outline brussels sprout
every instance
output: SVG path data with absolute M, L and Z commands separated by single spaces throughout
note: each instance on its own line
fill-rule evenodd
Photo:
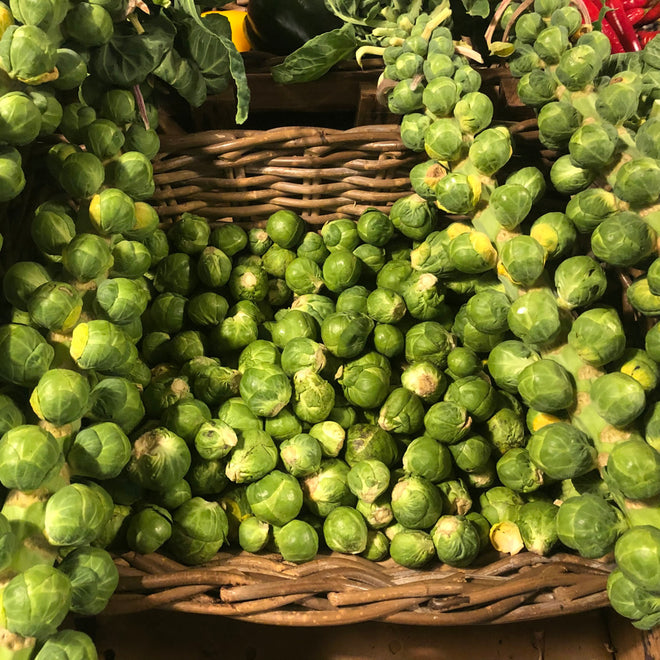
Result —
M 137 151 L 126 151 L 108 165 L 108 181 L 115 187 L 123 191 L 136 200 L 142 200 L 150 198 L 153 194 L 155 186 L 153 179 L 153 170 L 150 160 L 143 154 Z
M 416 433 L 423 425 L 424 410 L 422 401 L 415 393 L 404 387 L 393 389 L 388 396 L 379 412 L 378 423 L 381 428 L 394 433 L 409 434 Z
M 13 399 L 6 395 L 0 393 L 0 437 L 12 429 L 19 426 L 23 425 L 25 421 L 24 415 L 22 411 Z
M 613 188 L 614 194 L 621 199 L 634 205 L 641 205 L 652 204 L 658 200 L 657 190 L 660 185 L 660 168 L 655 158 L 637 158 L 622 164 L 616 175 L 616 179 Z
M 543 274 L 546 255 L 544 248 L 533 236 L 518 235 L 505 242 L 500 251 L 501 264 L 512 281 L 523 286 L 530 286 Z
M 543 106 L 539 112 L 538 119 L 540 139 L 545 146 L 552 149 L 557 149 L 565 147 L 573 134 L 580 126 L 582 117 L 577 109 L 571 104 L 564 102 L 552 102 Z
M 293 377 L 293 410 L 297 417 L 306 422 L 312 424 L 324 421 L 334 406 L 335 394 L 331 384 L 325 380 L 311 369 L 306 368 L 296 372 Z
M 160 427 L 142 434 L 133 444 L 132 455 L 127 467 L 127 472 L 131 479 L 143 487 L 158 491 L 166 490 L 182 478 L 187 472 L 191 463 L 191 457 L 190 452 L 184 440 L 167 429 Z
M 616 543 L 614 550 L 615 558 L 618 567 L 627 579 L 639 586 L 655 594 L 660 593 L 660 535 L 655 527 L 648 525 L 639 525 L 625 531 Z
M 0 363 L 0 379 L 23 386 L 32 386 L 48 369 L 53 359 L 54 350 L 35 329 L 28 326 L 13 324 L 0 325 L 0 354 L 6 357 Z
M 168 238 L 174 251 L 189 254 L 197 254 L 203 251 L 207 247 L 210 235 L 210 229 L 205 219 L 190 213 L 184 213 L 179 221 L 172 224 L 168 232 Z M 224 280 L 220 286 L 228 280 Z M 223 267 L 228 268 L 224 263 Z
M 598 113 L 603 119 L 615 125 L 620 126 L 634 115 L 638 107 L 640 89 L 633 85 L 621 82 L 617 82 L 615 77 L 608 85 L 604 85 L 598 89 L 595 106 Z
M 28 309 L 30 320 L 35 324 L 54 332 L 67 333 L 75 326 L 79 319 L 83 305 L 81 296 L 72 285 L 62 282 L 51 281 L 39 286 L 30 297 L 28 301 Z
M 393 512 L 397 521 L 406 527 L 412 529 L 430 529 L 436 522 L 442 513 L 443 509 L 443 497 L 441 491 L 433 484 L 423 477 L 413 475 L 400 480 L 393 488 L 391 498 Z
M 231 261 L 227 255 L 219 249 L 211 246 L 204 248 L 198 258 L 196 272 L 199 280 L 205 285 L 212 288 L 218 288 L 224 286 L 229 281 L 231 273 L 232 265 Z
M 79 324 L 74 328 L 70 348 L 70 355 L 81 369 L 93 369 L 104 372 L 112 372 L 124 367 L 136 358 L 137 353 L 136 349 L 120 326 L 101 319 Z M 120 372 L 115 375 L 122 375 Z
M 51 280 L 49 273 L 43 266 L 35 262 L 27 261 L 20 261 L 10 265 L 3 277 L 3 294 L 8 303 L 22 310 L 28 310 L 28 301 L 36 290 L 42 285 Z
M 347 484 L 347 475 L 350 469 L 343 461 L 335 458 L 328 458 L 322 462 L 318 471 L 302 479 L 301 484 L 303 491 L 305 505 L 312 513 L 324 517 L 335 508 L 343 505 L 351 507 L 356 501 Z
M 67 462 L 73 474 L 96 479 L 108 479 L 118 476 L 131 457 L 131 448 L 130 443 L 124 432 L 117 424 L 110 422 L 104 422 L 87 427 L 77 433 L 67 454 Z
M 144 554 L 155 552 L 171 537 L 172 529 L 172 516 L 167 510 L 154 504 L 150 504 L 141 509 L 131 517 L 126 532 L 126 537 L 129 548 L 137 552 Z
M 422 436 L 412 441 L 408 446 L 403 456 L 403 468 L 406 473 L 423 477 L 434 483 L 438 483 L 448 478 L 452 471 L 451 453 L 443 444 L 428 436 Z
M 315 232 L 307 232 L 302 239 L 296 251 L 297 257 L 303 257 L 308 258 L 321 266 L 328 255 L 329 251 L 325 244 L 322 236 Z
M 586 493 L 565 500 L 561 505 L 557 514 L 556 522 L 559 539 L 563 544 L 579 552 L 581 556 L 588 558 L 595 558 L 603 556 L 613 549 L 617 539 L 627 526 L 621 512 L 611 506 L 602 498 L 594 494 Z
M 139 242 L 130 240 L 121 240 L 112 247 L 112 262 L 109 274 L 113 277 L 138 278 L 144 275 L 151 266 L 156 266 L 157 264 L 153 256 L 145 245 Z
M 459 379 L 450 384 L 444 398 L 446 402 L 454 402 L 465 408 L 468 414 L 472 416 L 476 421 L 484 421 L 490 417 L 495 411 L 497 400 L 495 396 L 495 391 L 492 387 L 487 377 L 483 375 L 477 375 Z
M 61 467 L 61 451 L 59 443 L 49 432 L 35 425 L 20 425 L 6 431 L 0 439 L 0 483 L 8 489 L 33 490 L 37 488 Z
M 275 416 L 265 420 L 264 429 L 272 437 L 275 442 L 281 442 L 290 438 L 302 432 L 302 422 L 296 417 L 292 411 L 285 407 Z
M 166 545 L 170 553 L 178 560 L 186 564 L 201 564 L 210 560 L 224 543 L 227 537 L 228 529 L 228 522 L 226 514 L 217 502 L 210 502 L 198 497 L 193 497 L 178 508 L 173 514 L 172 535 Z
M 523 504 L 523 500 L 519 495 L 509 488 L 501 486 L 496 486 L 486 491 L 480 495 L 479 500 L 481 507 L 481 513 L 487 519 L 492 526 L 502 521 L 507 521 L 516 522 L 518 517 L 520 508 Z
M 277 470 L 275 470 L 247 487 L 247 498 L 253 513 L 261 520 L 276 526 L 282 526 L 294 519 L 298 514 L 302 506 L 303 498 L 302 491 L 295 477 Z
M 185 440 L 188 445 L 193 443 L 202 425 L 211 420 L 211 413 L 207 405 L 202 401 L 192 398 L 188 398 L 178 400 L 164 410 L 161 419 L 163 425 L 170 431 Z
M 362 353 L 369 335 L 373 328 L 373 321 L 365 314 L 350 312 L 335 312 L 328 316 L 321 325 L 321 334 L 324 344 L 333 355 L 343 358 L 352 358 Z
M 320 444 L 315 438 L 308 434 L 299 432 L 295 435 L 283 441 L 279 450 L 280 456 L 286 470 L 295 477 L 305 477 L 317 471 L 320 467 L 323 456 Z
M 6 628 L 11 632 L 21 635 L 43 639 L 54 635 L 68 612 L 72 601 L 72 588 L 69 580 L 62 572 L 51 566 L 41 564 L 32 566 L 9 581 L 3 591 L 3 606 Z
M 255 256 L 263 256 L 273 243 L 265 230 L 257 227 L 249 229 L 248 234 L 248 244 L 251 254 Z
M 83 233 L 76 235 L 62 250 L 62 262 L 67 271 L 79 281 L 87 282 L 99 277 L 112 266 L 113 259 L 107 243 L 99 236 Z
M 590 188 L 574 195 L 568 203 L 566 207 L 566 215 L 575 225 L 578 231 L 585 233 L 593 231 L 602 221 L 606 219 L 618 210 L 616 197 L 612 193 L 601 188 Z
M 125 139 L 124 135 L 120 128 L 113 121 L 106 119 L 97 119 L 86 127 L 86 132 L 85 143 L 88 149 L 95 155 L 103 160 L 116 156 L 120 151 L 124 145 Z
M 595 367 L 600 367 L 621 357 L 625 348 L 625 335 L 621 321 L 616 311 L 612 308 L 603 307 L 588 310 L 584 312 L 574 321 L 568 337 L 568 343 L 575 349 L 582 360 Z
M 85 615 L 94 615 L 100 613 L 106 606 L 117 586 L 119 578 L 119 574 L 110 554 L 103 549 L 91 547 L 77 548 L 67 555 L 57 568 L 69 578 L 71 586 L 71 611 Z
M 114 377 L 104 379 L 92 388 L 89 398 L 89 409 L 86 416 L 98 421 L 114 422 L 126 433 L 130 433 L 144 417 L 145 410 L 140 397 L 140 392 L 136 385 L 123 378 Z
M 60 124 L 63 114 L 63 109 L 60 103 L 53 94 L 47 92 L 37 91 L 32 91 L 28 93 L 41 115 L 41 124 L 39 132 L 40 137 L 53 134 Z
M 423 107 L 423 96 L 424 86 L 419 77 L 419 76 L 404 79 L 398 82 L 388 97 L 388 107 L 391 113 L 405 115 Z
M 57 657 L 85 660 L 94 660 L 94 656 L 97 652 L 93 641 L 87 634 L 74 630 L 64 629 L 49 637 L 40 649 L 36 656 L 34 656 L 36 660 L 46 660 Z
M 469 566 L 479 553 L 481 546 L 479 533 L 475 525 L 469 520 L 463 516 L 444 515 L 440 517 L 430 533 L 438 558 L 443 562 L 451 566 L 461 567 Z
M 512 303 L 508 313 L 508 321 L 511 331 L 525 343 L 535 347 L 540 347 L 548 345 L 557 337 L 561 330 L 561 322 L 558 307 L 553 295 L 544 289 L 529 291 L 518 298 Z
M 496 464 L 496 469 L 500 482 L 505 486 L 516 492 L 523 493 L 528 493 L 533 492 L 543 485 L 543 474 L 532 462 L 530 458 L 529 453 L 525 448 L 517 447 L 506 451 Z
M 394 227 L 388 215 L 380 211 L 373 209 L 369 209 L 363 213 L 358 220 L 356 227 L 359 238 L 366 243 L 379 247 L 385 246 L 393 236 L 394 232 Z
M 237 432 L 241 432 L 252 429 L 263 430 L 263 422 L 250 410 L 245 402 L 239 396 L 225 400 L 218 410 L 217 417 L 219 420 L 224 422 Z
M 135 280 L 117 277 L 112 279 L 105 280 L 99 284 L 96 293 L 96 302 L 110 321 L 120 324 L 126 324 L 140 317 L 146 309 L 148 302 L 148 294 L 139 282 Z
M 125 133 L 126 151 L 134 151 L 142 153 L 152 161 L 160 150 L 160 140 L 158 135 L 153 128 L 147 129 L 142 125 L 134 122 Z
M 364 518 L 369 529 L 374 530 L 379 530 L 384 528 L 391 524 L 394 518 L 391 504 L 388 495 L 381 495 L 373 502 L 369 503 L 362 500 L 357 501 L 355 508 Z
M 529 213 L 531 209 L 533 201 L 530 191 L 521 184 L 514 183 L 509 180 L 504 184 L 497 187 L 492 193 L 490 197 L 488 210 L 492 212 L 498 222 L 506 229 L 515 229 L 525 218 Z
M 652 498 L 660 493 L 660 456 L 656 450 L 645 441 L 634 438 L 615 444 L 608 458 L 606 470 L 608 477 L 616 488 L 621 491 L 626 498 L 639 500 Z
M 293 251 L 280 247 L 276 244 L 269 248 L 263 256 L 262 261 L 262 265 L 268 274 L 272 276 L 280 279 L 284 278 L 288 267 L 296 258 L 296 254 Z M 298 277 L 296 272 L 296 276 L 291 278 L 296 285 L 298 284 Z M 318 270 L 318 279 L 321 280 L 321 274 Z M 300 291 L 303 293 L 309 291 Z M 307 259 L 305 256 L 303 259 Z
M 631 348 L 632 349 L 626 349 L 623 355 L 616 365 L 619 371 L 632 377 L 640 383 L 646 392 L 650 392 L 654 390 L 657 385 L 660 378 L 660 369 L 656 361 L 644 350 Z
M 44 522 L 44 530 L 50 544 L 60 546 L 83 545 L 92 542 L 100 535 L 112 514 L 112 500 L 109 494 L 99 486 L 76 483 L 61 488 L 49 498 L 46 504 Z
M 414 325 L 406 334 L 406 341 L 405 354 L 407 362 L 429 361 L 442 369 L 446 366 L 447 355 L 455 346 L 455 339 L 441 324 L 433 321 L 426 321 Z
M 354 463 L 347 475 L 347 481 L 348 487 L 353 494 L 361 501 L 369 504 L 373 503 L 389 488 L 390 478 L 390 470 L 383 462 L 375 459 L 366 459 Z
M 387 261 L 387 257 L 385 249 L 368 244 L 360 244 L 352 253 L 360 260 L 362 271 L 366 276 L 375 275 L 380 271 Z
M 461 440 L 469 432 L 472 422 L 472 420 L 463 406 L 453 401 L 442 401 L 431 406 L 428 410 L 424 418 L 424 426 L 428 435 L 433 438 L 445 444 L 452 444 Z
M 391 435 L 379 427 L 372 424 L 354 424 L 347 431 L 345 447 L 345 461 L 351 466 L 362 460 L 375 459 L 385 463 L 389 468 L 393 465 L 397 457 L 397 446 Z
M 643 277 L 633 282 L 627 289 L 626 294 L 629 303 L 636 311 L 640 312 L 646 316 L 653 317 L 660 315 L 660 297 L 652 292 L 648 278 Z
M 6 146 L 0 148 L 0 201 L 4 202 L 15 198 L 21 193 L 25 186 L 25 177 L 21 166 L 22 160 L 18 151 L 12 147 Z
M 301 217 L 292 211 L 288 210 L 281 210 L 272 214 L 268 219 L 266 225 L 266 231 L 271 240 L 277 245 L 282 248 L 291 249 L 297 247 L 303 238 L 304 230 L 304 223 Z
M 555 96 L 557 87 L 557 83 L 553 77 L 543 70 L 537 69 L 533 69 L 522 76 L 518 82 L 517 91 L 520 98 L 525 104 L 534 107 L 540 107 L 550 102 L 555 100 Z
M 536 554 L 544 556 L 548 555 L 556 544 L 558 540 L 556 521 L 558 506 L 548 501 L 538 500 L 523 504 L 520 508 L 516 523 L 523 541 L 527 550 Z
M 241 548 L 247 552 L 255 553 L 265 548 L 269 540 L 271 526 L 254 516 L 249 516 L 241 521 L 238 530 L 238 541 Z
M 622 571 L 617 568 L 609 576 L 607 582 L 607 590 L 608 598 L 613 609 L 623 616 L 635 620 L 633 625 L 639 628 L 648 628 L 644 624 L 649 617 L 653 618 L 653 613 L 657 607 L 657 596 L 648 591 L 626 577 Z
M 477 435 L 473 435 L 448 447 L 458 468 L 469 473 L 477 473 L 482 471 L 487 465 L 492 453 L 492 446 L 484 437 Z
M 411 265 L 408 261 L 398 260 L 388 262 L 378 274 L 376 282 L 378 287 L 393 290 L 402 295 L 406 287 L 406 283 L 413 271 Z
M 620 372 L 613 372 L 598 377 L 592 382 L 591 393 L 591 398 L 596 410 L 608 423 L 618 427 L 627 425 L 639 416 L 645 409 L 646 399 L 643 387 L 632 377 Z
M 539 34 L 546 26 L 542 16 L 534 11 L 533 13 L 523 14 L 519 17 L 515 24 L 514 29 L 517 40 L 523 43 L 533 44 Z
M 334 457 L 338 456 L 343 447 L 346 433 L 344 429 L 338 422 L 327 420 L 313 425 L 309 431 L 309 435 L 316 439 L 320 446 L 323 457 Z
M 449 257 L 452 264 L 456 269 L 463 273 L 476 274 L 485 272 L 494 268 L 497 261 L 497 253 L 486 234 L 476 231 L 461 233 L 453 238 L 449 244 Z
M 29 85 L 37 85 L 55 77 L 56 49 L 53 43 L 43 29 L 34 24 L 20 26 L 11 25 L 6 28 L 2 35 L 2 45 L 0 49 L 0 60 L 3 69 L 11 77 Z M 19 93 L 11 92 L 4 97 L 14 95 Z M 10 127 L 14 129 L 19 127 Z
M 542 412 L 554 412 L 568 408 L 575 402 L 575 388 L 570 374 L 558 363 L 550 359 L 542 359 L 533 362 L 520 371 L 518 375 L 518 390 L 525 404 Z
M 398 564 L 408 568 L 421 568 L 430 562 L 435 555 L 435 547 L 430 534 L 421 530 L 403 530 L 395 535 L 390 544 L 390 554 L 393 560 Z
M 561 262 L 556 269 L 554 278 L 558 296 L 561 305 L 569 309 L 574 309 L 578 307 L 585 307 L 600 299 L 605 293 L 607 282 L 606 275 L 597 261 L 586 255 L 578 255 L 567 259 Z
M 301 520 L 293 520 L 283 526 L 275 529 L 274 534 L 275 545 L 285 561 L 300 563 L 311 561 L 316 555 L 318 551 L 318 534 L 312 525 L 305 521 Z
M 326 543 L 331 550 L 348 554 L 359 554 L 365 550 L 367 543 L 367 528 L 364 518 L 354 509 L 344 506 L 339 506 L 329 513 L 323 524 L 323 534 Z
M 403 235 L 413 240 L 423 240 L 427 235 L 433 231 L 435 223 L 435 212 L 425 199 L 416 194 L 399 198 L 392 206 L 390 210 L 390 218 L 395 228 Z M 433 123 L 429 130 L 433 129 Z
M 473 165 L 482 173 L 488 176 L 491 176 L 501 169 L 508 161 L 512 154 L 511 138 L 508 130 L 504 127 L 497 127 L 487 129 L 477 135 L 469 149 L 469 157 Z
M 246 368 L 240 382 L 240 392 L 242 397 L 253 412 L 258 415 L 269 417 L 276 415 L 290 400 L 292 393 L 291 383 L 282 369 L 275 365 L 260 365 Z
M 587 188 L 594 180 L 595 174 L 592 170 L 577 166 L 569 155 L 559 157 L 552 166 L 550 174 L 551 181 L 557 191 L 562 194 L 571 195 L 579 192 Z
M 62 164 L 58 176 L 58 181 L 62 187 L 72 198 L 91 198 L 99 189 L 105 180 L 105 171 L 101 162 L 97 156 L 88 152 L 72 153 Z
M 223 251 L 227 256 L 231 257 L 235 254 L 241 251 L 247 246 L 248 240 L 247 234 L 243 228 L 239 225 L 230 223 L 226 223 L 218 227 L 214 228 L 211 232 L 209 239 L 209 244 Z
M 111 39 L 113 34 L 112 16 L 101 5 L 84 3 L 76 6 L 67 13 L 63 23 L 69 36 L 84 47 L 89 48 L 103 45 Z
M 249 483 L 260 479 L 273 470 L 277 462 L 278 452 L 270 436 L 260 429 L 251 428 L 238 433 L 238 442 L 232 451 L 226 466 L 226 476 L 235 483 Z
M 652 227 L 636 214 L 631 212 L 620 212 L 612 215 L 604 220 L 594 229 L 591 239 L 591 246 L 594 253 L 597 258 L 612 265 L 624 267 L 633 266 L 648 256 L 655 250 L 656 234 Z

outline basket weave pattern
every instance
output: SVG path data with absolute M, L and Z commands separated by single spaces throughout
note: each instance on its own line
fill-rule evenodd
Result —
M 406 569 L 389 560 L 375 564 L 359 557 L 331 553 L 320 555 L 313 561 L 300 565 L 283 562 L 278 555 L 256 555 L 241 553 L 219 553 L 214 560 L 202 567 L 189 568 L 158 554 L 148 555 L 126 554 L 116 559 L 120 574 L 119 587 L 107 610 L 106 614 L 122 614 L 154 608 L 202 614 L 221 615 L 257 623 L 287 626 L 330 626 L 377 620 L 400 624 L 446 626 L 482 624 L 500 624 L 539 619 L 591 610 L 607 605 L 606 582 L 613 565 L 607 560 L 587 560 L 570 554 L 556 554 L 547 559 L 528 552 L 494 559 L 475 568 L 457 569 L 438 564 L 426 570 Z
M 181 136 L 162 136 L 161 152 L 154 163 L 155 196 L 153 200 L 163 221 L 187 211 L 213 220 L 262 221 L 277 210 L 290 209 L 298 213 L 310 224 L 317 225 L 341 217 L 357 217 L 370 207 L 387 211 L 394 201 L 411 192 L 409 174 L 411 167 L 427 157 L 423 154 L 416 154 L 406 149 L 400 140 L 398 125 L 373 125 L 344 130 L 307 127 L 285 127 L 264 131 L 207 131 Z

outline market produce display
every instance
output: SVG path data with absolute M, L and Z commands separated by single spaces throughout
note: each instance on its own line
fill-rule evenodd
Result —
M 657 391 L 660 374 L 659 286 L 660 178 L 660 36 L 629 54 L 619 56 L 606 30 L 589 30 L 582 11 L 560 0 L 488 8 L 490 48 L 507 56 L 522 101 L 538 111 L 539 140 L 553 155 L 530 162 L 516 152 L 516 136 L 498 119 L 472 62 L 477 51 L 459 39 L 449 3 L 388 3 L 375 3 L 363 28 L 385 60 L 382 86 L 390 111 L 401 116 L 401 137 L 406 146 L 429 157 L 409 173 L 414 193 L 394 203 L 389 214 L 374 210 L 312 230 L 291 210 L 277 211 L 262 228 L 209 222 L 188 212 L 162 228 L 152 198 L 159 85 L 166 82 L 194 106 L 236 77 L 240 116 L 247 100 L 240 62 L 222 15 L 202 17 L 190 3 L 161 8 L 90 3 L 15 3 L 2 8 L 0 138 L 4 145 L 0 187 L 5 202 L 19 195 L 25 185 L 21 149 L 54 135 L 45 160 L 54 193 L 28 217 L 34 257 L 15 259 L 3 275 L 0 335 L 1 651 L 11 658 L 96 657 L 85 634 L 58 629 L 68 612 L 90 616 L 103 610 L 119 582 L 112 551 L 162 552 L 189 566 L 206 563 L 222 548 L 278 552 L 286 562 L 306 562 L 325 549 L 416 569 L 436 563 L 467 567 L 489 552 L 550 554 L 562 546 L 591 559 L 613 552 L 617 565 L 607 585 L 612 606 L 642 629 L 658 624 L 660 596 L 660 468 Z M 485 12 L 477 3 L 463 8 L 467 17 Z

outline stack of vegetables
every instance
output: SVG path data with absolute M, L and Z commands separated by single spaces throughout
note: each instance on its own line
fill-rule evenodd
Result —
M 124 53 L 118 47 L 91 46 L 89 59 L 72 49 L 75 75 L 62 91 L 78 90 L 79 100 L 61 104 L 56 85 L 67 69 L 43 64 L 26 74 L 10 69 L 7 84 L 45 97 L 42 113 L 24 90 L 0 96 L 9 113 L 0 130 L 15 131 L 9 145 L 24 146 L 48 130 L 66 138 L 49 149 L 46 164 L 58 192 L 27 219 L 39 259 L 14 262 L 2 277 L 6 316 L 0 329 L 0 482 L 4 489 L 0 525 L 2 650 L 14 658 L 94 657 L 93 643 L 75 630 L 56 632 L 68 612 L 91 615 L 103 610 L 119 579 L 110 551 L 164 552 L 187 564 L 204 564 L 222 547 L 277 551 L 286 561 L 307 562 L 323 547 L 417 569 L 435 560 L 460 568 L 488 558 L 491 551 L 549 553 L 561 546 L 593 558 L 615 551 L 617 566 L 608 584 L 613 606 L 643 629 L 657 624 L 660 599 L 659 425 L 660 329 L 627 338 L 615 287 L 619 277 L 630 283 L 625 297 L 640 316 L 660 316 L 658 249 L 660 39 L 627 58 L 611 58 L 609 40 L 599 31 L 580 33 L 580 15 L 560 1 L 538 0 L 533 11 L 518 13 L 512 71 L 520 77 L 519 97 L 539 110 L 540 140 L 558 155 L 549 171 L 512 157 L 515 142 L 506 127 L 493 122 L 493 106 L 463 54 L 457 54 L 447 5 L 423 13 L 421 5 L 397 17 L 384 50 L 391 111 L 402 114 L 401 135 L 407 146 L 430 157 L 409 173 L 415 193 L 396 202 L 388 215 L 375 210 L 310 231 L 293 211 L 279 210 L 262 229 L 209 223 L 189 213 L 163 230 L 149 201 L 154 189 L 150 160 L 159 149 L 146 75 L 160 68 L 100 67 L 101 53 Z M 50 42 L 30 38 L 25 25 L 8 27 L 0 43 L 0 62 Z M 18 152 L 8 145 L 5 184 L 14 196 L 22 188 Z M 48 29 L 73 40 L 71 12 L 98 13 L 96 4 L 79 3 Z M 154 17 L 139 20 L 147 41 L 167 14 L 154 8 Z M 135 21 L 113 27 L 112 44 Z M 174 13 L 189 27 L 201 20 Z M 122 70 L 121 81 L 102 77 Z

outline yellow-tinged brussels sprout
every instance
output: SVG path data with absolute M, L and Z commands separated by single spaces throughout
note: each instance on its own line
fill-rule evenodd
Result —
M 11 25 L 4 32 L 0 41 L 0 62 L 3 68 L 11 77 L 27 84 L 34 85 L 45 82 L 57 76 L 57 72 L 55 68 L 56 56 L 56 49 L 48 35 L 41 29 L 35 25 Z

